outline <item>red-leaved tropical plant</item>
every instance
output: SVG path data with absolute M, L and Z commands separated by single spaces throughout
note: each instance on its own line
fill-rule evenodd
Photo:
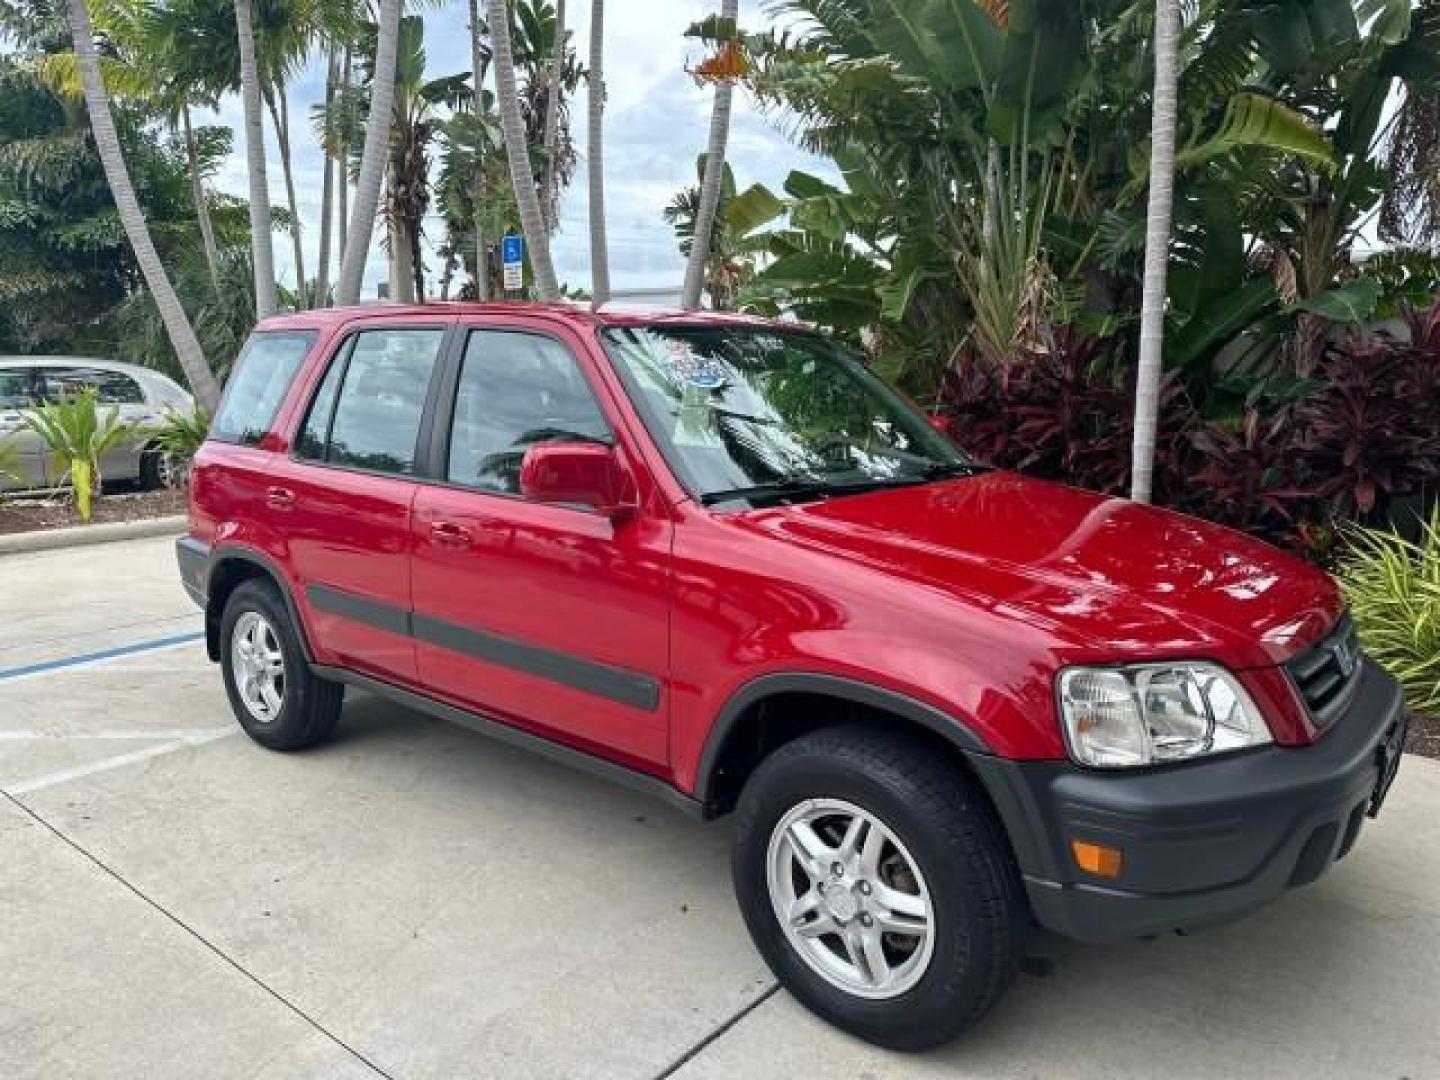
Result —
M 1371 520 L 1392 496 L 1406 494 L 1440 473 L 1440 426 L 1435 415 L 1440 385 L 1440 351 L 1399 344 L 1383 334 L 1365 337 L 1353 333 L 1328 350 L 1316 373 L 1324 385 L 1305 397 L 1296 407 L 1298 463 L 1335 518 Z

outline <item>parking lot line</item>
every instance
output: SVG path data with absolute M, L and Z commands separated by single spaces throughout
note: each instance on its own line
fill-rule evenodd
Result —
M 0 796 L 31 820 L 207 950 L 222 962 L 373 1074 L 383 1080 L 396 1080 L 391 1074 L 279 991 L 184 919 L 154 898 L 12 793 L 0 791 Z
M 33 664 L 0 669 L 0 682 L 7 682 L 46 675 L 56 671 L 100 665 L 121 658 L 141 653 L 181 647 L 203 639 L 205 634 L 200 631 L 187 633 Z
M 178 750 L 202 745 L 235 734 L 239 729 L 226 728 L 213 731 L 200 736 L 166 741 L 157 745 L 46 774 L 5 787 L 3 793 L 13 796 L 25 795 L 63 783 L 168 754 Z M 166 738 L 169 733 L 155 732 L 151 737 Z

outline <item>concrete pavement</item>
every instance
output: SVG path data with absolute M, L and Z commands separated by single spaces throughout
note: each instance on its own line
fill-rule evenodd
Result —
M 727 823 L 697 824 L 624 789 L 354 693 L 334 744 L 298 755 L 269 754 L 238 735 L 215 670 L 192 639 L 201 622 L 178 587 L 166 539 L 0 558 L 0 982 L 0 1078 L 463 1077 L 1207 1077 L 1440 1077 L 1440 904 L 1440 765 L 1409 757 L 1381 820 L 1369 823 L 1355 851 L 1327 877 L 1235 927 L 1100 950 L 1042 938 L 1034 946 L 1050 974 L 1023 976 L 997 1012 L 967 1039 L 933 1054 L 906 1057 L 870 1049 L 817 1022 L 780 992 L 749 944 L 728 889 Z M 135 645 L 140 649 L 80 667 L 43 665 Z

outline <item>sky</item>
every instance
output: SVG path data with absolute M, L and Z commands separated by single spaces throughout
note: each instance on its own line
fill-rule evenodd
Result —
M 714 0 L 610 0 L 606 5 L 605 191 L 612 286 L 616 289 L 679 289 L 685 267 L 671 229 L 660 212 L 680 188 L 695 184 L 695 158 L 706 146 L 713 88 L 697 85 L 683 69 L 701 57 L 701 44 L 682 36 L 685 28 L 718 8 Z M 802 151 L 781 131 L 781 117 L 763 115 L 750 95 L 736 89 L 727 155 L 741 188 L 760 181 L 778 193 L 791 168 L 835 178 L 833 165 Z M 323 159 L 307 128 L 311 107 L 324 99 L 324 64 L 318 55 L 290 87 L 294 164 L 307 272 L 313 278 L 317 258 Z M 585 134 L 588 89 L 582 84 L 571 104 L 572 130 L 581 162 L 562 201 L 560 228 L 551 242 L 558 279 L 567 286 L 589 288 L 588 185 Z M 424 18 L 428 74 L 432 77 L 470 70 L 466 4 L 461 0 L 420 6 Z M 245 198 L 248 194 L 241 105 L 237 97 L 224 101 L 218 115 L 196 121 L 230 125 L 235 132 L 235 150 L 212 181 L 216 188 Z M 569 0 L 566 16 L 582 61 L 589 59 L 589 4 L 583 0 Z M 279 155 L 267 118 L 267 175 L 273 205 L 284 206 L 286 199 Z M 378 235 L 370 250 L 363 295 L 369 300 L 389 273 Z M 288 234 L 275 234 L 276 271 L 285 285 L 294 286 L 294 263 Z M 427 221 L 427 288 L 436 288 L 439 266 L 433 252 L 444 233 L 439 218 Z M 742 24 L 755 29 L 759 20 L 753 0 L 742 6 Z

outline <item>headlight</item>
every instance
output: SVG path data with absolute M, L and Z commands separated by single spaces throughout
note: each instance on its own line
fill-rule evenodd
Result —
M 1219 666 L 1206 663 L 1148 664 L 1106 668 L 1072 667 L 1061 672 L 1058 682 L 1061 717 L 1071 756 L 1082 765 L 1117 768 L 1159 764 L 1271 743 L 1270 731 L 1252 700 L 1235 678 Z

